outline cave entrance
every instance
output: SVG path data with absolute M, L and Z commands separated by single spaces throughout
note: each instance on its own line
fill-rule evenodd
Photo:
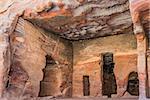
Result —
M 102 95 L 105 95 L 109 97 L 107 98 L 111 98 L 112 93 L 113 94 L 117 94 L 117 86 L 115 77 L 113 69 L 114 69 L 113 54 L 114 53 L 107 53 L 103 54 L 103 64 L 102 68 L 103 66 L 102 71 L 103 71 L 102 74 L 103 72 L 102 78 L 103 82 L 102 80 Z
M 43 70 L 43 79 L 40 83 L 40 88 L 39 97 L 49 96 L 53 96 L 55 94 L 56 90 L 55 88 L 58 86 L 56 86 L 57 84 L 57 77 L 56 79 L 57 75 L 57 71 L 55 71 L 56 67 L 56 65 L 55 61 L 51 56 L 47 55 L 46 56 L 46 65 L 44 69 Z
M 90 87 L 89 76 L 83 76 L 83 92 L 84 96 L 89 96 L 90 94 Z
M 137 96 L 139 95 L 139 84 L 138 73 L 136 72 L 131 72 L 128 77 L 128 83 L 127 88 L 127 92 L 132 95 Z

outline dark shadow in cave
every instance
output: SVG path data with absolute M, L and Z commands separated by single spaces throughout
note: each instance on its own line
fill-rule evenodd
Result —
M 111 98 L 112 93 L 113 94 L 117 94 L 117 87 L 116 80 L 113 69 L 114 69 L 113 54 L 114 53 L 105 53 L 103 56 L 103 69 L 102 67 L 103 71 L 102 69 L 103 73 L 102 71 L 103 75 L 103 76 L 102 80 L 103 78 L 102 85 L 102 95 L 105 95 L 109 97 L 107 98 Z
M 85 96 L 89 96 L 90 94 L 90 85 L 89 76 L 85 75 L 87 76 L 83 76 L 83 95 Z
M 131 72 L 128 77 L 128 81 L 127 90 L 128 93 L 135 96 L 139 96 L 139 84 L 138 73 L 136 72 Z

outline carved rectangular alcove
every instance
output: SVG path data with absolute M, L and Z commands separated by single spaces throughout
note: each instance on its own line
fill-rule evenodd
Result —
M 103 76 L 102 74 L 103 78 L 102 76 L 103 83 L 102 81 L 102 95 L 107 95 L 110 99 L 112 94 L 117 94 L 117 88 L 116 79 L 114 73 L 114 64 L 113 57 L 113 53 L 106 53 L 104 54 L 103 55 L 103 67 L 102 65 L 103 68 L 102 69 L 103 73 L 102 71 Z
M 89 76 L 85 75 L 87 76 L 83 76 L 83 95 L 86 96 L 90 96 L 90 85 Z

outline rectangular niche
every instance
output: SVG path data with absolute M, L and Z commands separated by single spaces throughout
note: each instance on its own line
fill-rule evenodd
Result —
M 89 76 L 83 76 L 83 95 L 85 96 L 89 96 L 90 94 L 90 87 Z

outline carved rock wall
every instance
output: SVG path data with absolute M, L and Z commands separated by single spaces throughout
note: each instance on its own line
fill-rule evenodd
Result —
M 9 75 L 10 77 L 9 82 L 7 88 L 7 93 L 14 96 L 22 96 L 26 95 L 32 97 L 38 96 L 40 89 L 40 81 L 44 78 L 42 69 L 46 67 L 46 61 L 45 57 L 47 54 L 51 56 L 56 62 L 57 63 L 57 67 L 61 72 L 61 76 L 59 82 L 60 82 L 60 86 L 59 87 L 55 87 L 53 88 L 58 88 L 59 92 L 60 95 L 64 95 L 68 93 L 63 91 L 67 89 L 65 88 L 70 88 L 71 90 L 72 70 L 72 47 L 70 43 L 69 42 L 49 33 L 47 33 L 37 27 L 33 26 L 32 24 L 25 20 L 21 18 L 20 18 L 18 22 L 17 26 L 15 30 L 11 36 L 11 45 L 12 59 L 11 69 Z M 56 95 L 58 94 L 57 92 Z
M 14 58 L 10 58 L 10 44 L 9 37 L 10 33 L 14 30 L 16 21 L 18 20 L 18 16 L 22 15 L 26 18 L 34 22 L 40 26 L 50 31 L 58 32 L 58 34 L 65 38 L 70 39 L 76 39 L 74 40 L 82 39 L 91 38 L 108 35 L 124 33 L 132 31 L 132 22 L 134 25 L 143 24 L 145 32 L 149 34 L 149 8 L 150 0 L 130 0 L 130 5 L 131 17 L 129 10 L 129 4 L 128 0 L 100 0 L 102 1 L 96 0 L 74 0 L 70 1 L 66 0 L 37 0 L 33 1 L 21 0 L 1 0 L 0 3 L 0 70 L 0 96 L 3 91 L 7 80 L 7 72 L 9 71 L 10 63 L 10 59 L 12 60 Z M 25 69 L 18 66 L 22 66 L 22 63 L 14 60 L 11 66 L 19 65 L 16 67 L 12 67 L 10 75 L 12 75 L 16 78 L 13 72 L 17 71 L 19 76 L 17 80 L 20 80 L 22 83 L 20 87 L 24 87 L 24 83 L 29 77 Z M 59 58 L 59 61 L 66 62 L 61 59 L 57 56 L 59 56 L 58 50 L 54 50 L 53 58 Z M 24 42 L 25 40 L 17 36 L 16 41 Z M 18 55 L 19 53 L 12 57 L 15 57 L 15 59 L 20 59 Z M 44 50 L 43 56 L 46 50 L 45 50 L 48 46 L 43 46 Z M 52 52 L 48 52 L 49 54 L 53 54 Z M 132 15 L 132 21 L 130 20 Z M 121 43 L 125 43 L 122 40 Z M 30 46 L 30 43 L 26 44 Z M 47 49 L 53 49 L 52 47 Z M 12 51 L 12 55 L 15 53 Z M 23 48 L 22 52 L 25 50 Z M 18 83 L 16 81 L 14 84 Z M 37 94 L 36 92 L 32 94 Z M 15 34 L 19 33 L 14 32 Z M 139 30 L 135 30 L 135 32 Z M 17 30 L 20 31 L 20 29 Z M 41 40 L 40 43 L 41 45 Z M 12 44 L 13 46 L 13 41 Z M 17 45 L 19 44 L 14 44 Z M 62 46 L 57 46 L 60 47 Z M 45 58 L 40 58 L 43 59 Z
M 106 37 L 88 40 L 79 41 L 73 42 L 73 56 L 74 54 L 73 63 L 73 96 L 83 97 L 83 92 L 79 92 L 79 91 L 83 91 L 83 82 L 82 84 L 83 79 L 83 75 L 89 75 L 90 83 L 90 96 L 102 96 L 101 90 L 102 88 L 102 64 L 103 66 L 102 59 L 102 54 L 108 52 L 112 52 L 114 55 L 114 61 L 115 65 L 114 70 L 115 75 L 117 84 L 117 95 L 113 95 L 115 96 L 122 97 L 126 91 L 127 86 L 127 82 L 129 73 L 133 71 L 137 72 L 137 60 L 136 41 L 134 35 L 130 34 L 125 34 L 121 35 L 111 36 Z
M 21 16 L 24 12 L 25 10 L 30 9 L 30 11 L 34 9 L 37 10 L 33 12 L 41 11 L 45 9 L 45 7 L 50 7 L 49 2 L 52 2 L 48 0 L 42 0 L 44 1 L 39 0 L 33 1 L 21 0 L 1 0 L 0 3 L 0 52 L 0 74 L 0 97 L 2 97 L 3 91 L 4 93 L 6 83 L 8 78 L 8 74 L 10 67 L 10 45 L 9 36 L 14 30 L 19 16 Z M 54 1 L 57 2 L 59 1 Z M 39 7 L 37 6 L 41 6 Z M 42 6 L 42 9 L 41 7 Z
M 150 97 L 150 56 L 148 56 L 147 59 L 147 73 L 145 74 L 149 75 L 147 77 L 148 80 L 147 81 L 147 96 Z
M 150 14 L 149 16 L 150 8 L 150 1 L 148 0 L 130 0 L 130 9 L 133 23 L 134 27 L 134 32 L 137 38 L 137 43 L 138 59 L 138 63 L 137 65 L 138 69 L 139 81 L 140 79 L 139 84 L 139 95 L 140 93 L 139 98 L 141 100 L 145 100 L 148 95 L 149 98 L 149 75 L 150 77 L 149 70 L 149 56 L 147 56 L 147 50 L 149 53 L 148 46 L 150 44 L 148 44 L 150 41 L 147 41 L 147 39 L 150 39 L 149 37 L 150 29 L 149 25 L 150 21 Z

